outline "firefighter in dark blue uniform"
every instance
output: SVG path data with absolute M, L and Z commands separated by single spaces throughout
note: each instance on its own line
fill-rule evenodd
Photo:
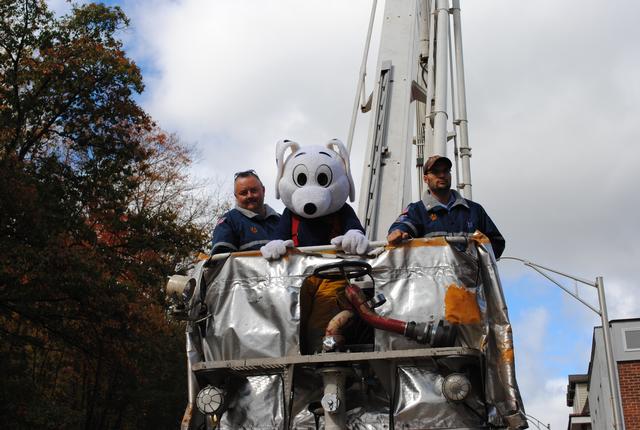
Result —
M 213 243 L 212 254 L 253 250 L 257 250 L 268 242 L 279 222 L 280 214 L 264 203 L 265 188 L 255 171 L 249 170 L 242 172 L 236 173 L 234 177 L 234 195 L 236 199 L 236 207 L 225 214 L 218 222 L 213 234 Z
M 505 247 L 505 240 L 482 206 L 470 200 L 464 198 L 456 191 L 451 189 L 451 161 L 446 157 L 435 155 L 427 160 L 423 166 L 424 180 L 428 187 L 423 196 L 422 200 L 410 204 L 390 227 L 387 239 L 390 244 L 396 244 L 405 239 L 412 237 L 419 237 L 439 235 L 445 235 L 451 233 L 472 233 L 478 230 L 489 238 L 496 258 L 500 257 Z

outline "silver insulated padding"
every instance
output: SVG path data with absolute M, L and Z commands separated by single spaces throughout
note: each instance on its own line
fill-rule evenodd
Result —
M 399 247 L 388 247 L 370 258 L 348 256 L 372 266 L 371 276 L 351 280 L 372 298 L 381 293 L 387 300 L 374 299 L 377 314 L 387 318 L 418 322 L 409 328 L 421 342 L 391 332 L 369 329 L 369 336 L 357 337 L 358 342 L 347 340 L 343 351 L 304 355 L 300 353 L 300 329 L 305 317 L 300 310 L 300 293 L 307 279 L 317 267 L 333 263 L 344 256 L 331 249 L 309 251 L 293 250 L 281 260 L 269 262 L 256 253 L 239 253 L 218 261 L 201 262 L 189 276 L 197 281 L 187 308 L 189 316 L 190 373 L 196 377 L 191 390 L 213 385 L 225 391 L 224 413 L 214 419 L 220 428 L 265 429 L 325 429 L 323 402 L 329 405 L 323 382 L 323 369 L 335 368 L 344 373 L 344 389 L 339 389 L 345 417 L 339 420 L 348 429 L 375 429 L 436 428 L 441 429 L 526 428 L 526 420 L 515 375 L 512 333 L 496 265 L 488 240 L 480 235 L 450 244 L 444 237 L 413 240 Z M 458 374 L 465 383 L 465 396 L 459 400 L 448 399 L 442 392 L 445 377 Z M 183 423 L 183 428 L 195 428 L 210 421 L 196 412 Z M 451 337 L 442 348 L 429 343 L 443 334 Z M 355 321 L 352 326 L 364 331 L 362 322 Z

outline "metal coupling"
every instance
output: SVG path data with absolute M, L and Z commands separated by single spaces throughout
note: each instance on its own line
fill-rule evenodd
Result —
M 335 351 L 340 343 L 338 339 L 333 335 L 329 335 L 331 336 L 325 336 L 322 341 L 322 348 L 323 352 L 328 352 Z
M 407 323 L 405 335 L 409 338 L 423 344 L 427 344 L 432 347 L 447 347 L 454 346 L 456 331 L 456 327 L 451 325 L 445 325 L 444 321 L 440 320 L 441 321 L 424 323 L 426 322 L 417 323 L 413 321 Z
M 379 293 L 374 296 L 374 297 L 367 301 L 367 305 L 372 309 L 374 309 L 381 306 L 385 303 L 386 303 L 386 298 L 383 293 Z

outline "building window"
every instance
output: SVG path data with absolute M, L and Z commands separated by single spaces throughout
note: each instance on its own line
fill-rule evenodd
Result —
M 624 334 L 625 346 L 625 350 L 628 351 L 640 350 L 640 328 L 632 328 L 628 329 L 623 329 Z

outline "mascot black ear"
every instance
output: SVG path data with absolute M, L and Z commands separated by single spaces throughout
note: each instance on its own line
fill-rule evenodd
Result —
M 331 140 L 326 144 L 327 148 L 339 154 L 342 159 L 345 166 L 346 173 L 349 183 L 349 198 L 352 203 L 355 199 L 355 188 L 350 168 L 349 153 L 343 142 L 335 138 Z
M 283 175 L 285 162 L 284 155 L 287 149 L 290 148 L 292 149 L 292 154 L 299 150 L 299 144 L 293 141 L 285 139 L 278 142 L 276 148 L 276 152 L 277 174 L 275 188 L 276 194 L 276 198 L 280 200 L 279 183 Z

